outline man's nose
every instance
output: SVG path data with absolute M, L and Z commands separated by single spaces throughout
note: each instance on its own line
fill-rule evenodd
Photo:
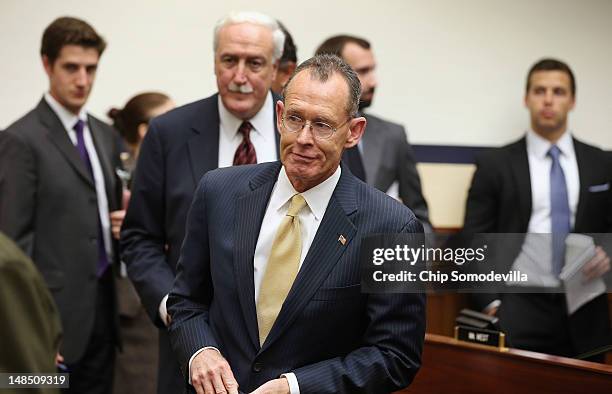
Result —
M 312 144 L 313 142 L 314 136 L 312 128 L 310 121 L 306 121 L 304 125 L 301 129 L 296 132 L 297 136 L 297 137 L 296 141 L 300 144 Z
M 84 66 L 83 68 L 79 68 L 76 74 L 75 79 L 77 85 L 80 86 L 84 86 L 87 84 L 88 76 L 87 71 Z
M 373 71 L 369 73 L 368 87 L 371 88 L 376 88 L 377 84 L 377 77 L 374 71 Z
M 544 98 L 544 102 L 547 104 L 551 104 L 553 100 L 554 95 L 552 91 L 549 90 L 545 92 Z
M 236 71 L 234 77 L 234 82 L 238 84 L 243 84 L 247 82 L 246 71 L 247 73 L 246 66 L 246 65 L 244 61 L 240 61 L 237 66 Z

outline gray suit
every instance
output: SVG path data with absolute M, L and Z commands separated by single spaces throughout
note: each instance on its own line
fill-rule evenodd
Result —
M 367 183 L 385 193 L 394 182 L 398 181 L 399 197 L 407 207 L 411 209 L 426 228 L 430 226 L 427 204 L 422 194 L 420 179 L 416 167 L 416 162 L 413 151 L 407 140 L 405 129 L 401 125 L 387 121 L 373 115 L 365 114 L 367 121 L 366 130 L 362 138 L 362 160 Z M 349 164 L 352 172 L 356 172 L 353 167 Z
M 35 108 L 0 134 L 0 229 L 16 242 L 32 259 L 41 273 L 59 309 L 64 333 L 60 351 L 68 364 L 79 361 L 84 355 L 94 329 L 99 290 L 97 277 L 99 216 L 95 186 L 87 169 L 60 120 L 43 98 Z M 120 187 L 114 174 L 115 167 L 119 165 L 119 140 L 111 127 L 89 115 L 88 124 L 104 176 L 109 212 L 120 208 Z M 114 310 L 115 301 L 111 299 L 104 304 L 106 310 Z M 107 326 L 118 327 L 111 319 L 103 323 Z

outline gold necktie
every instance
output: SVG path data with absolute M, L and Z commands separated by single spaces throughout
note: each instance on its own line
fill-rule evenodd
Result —
M 260 342 L 262 346 L 276 319 L 297 275 L 301 254 L 301 247 L 302 243 L 300 225 L 298 214 L 307 204 L 305 200 L 301 194 L 295 194 L 292 198 L 287 214 L 282 220 L 275 237 L 261 285 L 257 305 L 257 312 Z

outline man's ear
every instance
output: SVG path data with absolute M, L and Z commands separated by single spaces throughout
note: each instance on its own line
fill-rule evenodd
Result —
M 44 69 L 47 75 L 50 76 L 51 72 L 52 72 L 53 64 L 50 60 L 47 55 L 42 55 L 41 59 L 43 64 Z
M 284 111 L 284 104 L 282 100 L 278 100 L 276 103 L 276 115 L 277 129 L 280 134 L 282 122 L 282 118 Z
M 569 110 L 570 111 L 574 110 L 576 103 L 576 101 L 575 96 L 572 96 L 572 103 Z
M 297 64 L 294 62 L 290 62 L 286 64 L 285 72 L 289 78 L 292 75 L 297 67 Z
M 367 122 L 365 117 L 358 117 L 349 121 L 348 133 L 348 137 L 344 145 L 344 148 L 347 149 L 352 147 L 358 144 L 363 135 L 365 131 Z

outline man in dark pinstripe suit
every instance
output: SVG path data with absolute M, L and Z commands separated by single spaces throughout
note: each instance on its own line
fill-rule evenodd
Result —
M 358 143 L 366 124 L 365 118 L 356 116 L 361 89 L 357 76 L 345 62 L 332 55 L 320 55 L 301 64 L 285 88 L 283 100 L 276 103 L 277 124 L 281 134 L 281 162 L 226 168 L 208 172 L 199 183 L 187 221 L 187 232 L 177 270 L 177 276 L 168 302 L 172 323 L 169 328 L 171 341 L 188 383 L 187 388 L 198 393 L 244 392 L 267 393 L 384 393 L 399 390 L 411 382 L 419 368 L 425 328 L 424 296 L 415 294 L 362 294 L 360 286 L 359 250 L 362 237 L 376 233 L 422 233 L 424 228 L 408 208 L 355 178 L 345 166 L 340 166 L 342 152 Z

